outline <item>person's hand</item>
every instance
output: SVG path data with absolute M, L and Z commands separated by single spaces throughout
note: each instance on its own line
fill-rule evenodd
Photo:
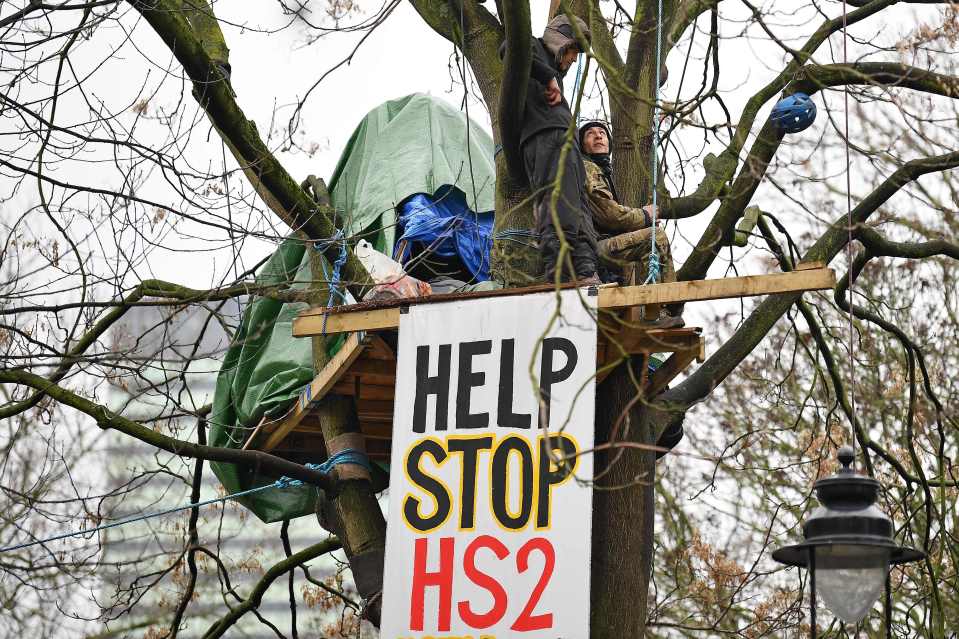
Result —
M 642 209 L 646 215 L 648 224 L 652 225 L 652 220 L 657 208 L 652 205 L 647 205 L 642 207 Z
M 562 100 L 562 95 L 556 77 L 551 78 L 545 89 L 545 98 L 549 106 L 557 106 Z

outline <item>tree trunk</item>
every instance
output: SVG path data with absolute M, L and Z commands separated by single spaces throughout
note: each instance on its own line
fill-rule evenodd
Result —
M 496 195 L 496 210 L 494 226 L 494 242 L 491 258 L 491 268 L 494 279 L 502 282 L 508 287 L 528 285 L 543 282 L 542 260 L 533 233 L 535 227 L 533 208 L 528 188 L 516 187 L 510 184 L 504 159 L 500 153 L 496 159 L 497 176 Z
M 318 499 L 318 515 L 339 538 L 346 553 L 357 589 L 366 607 L 364 616 L 376 626 L 380 624 L 386 533 L 386 522 L 378 503 L 369 474 L 361 467 L 349 463 L 334 468 L 339 483 L 335 495 L 327 492 Z M 352 397 L 328 395 L 317 410 L 328 450 L 339 441 L 346 439 L 350 443 L 347 447 L 356 449 L 363 441 L 356 415 L 356 410 Z
M 654 490 L 655 456 L 653 452 L 635 449 L 618 448 L 597 454 L 595 466 L 598 478 L 594 491 L 591 572 L 591 639 L 637 639 L 644 636 L 647 613 L 647 600 L 652 557 L 654 522 Z M 642 402 L 634 402 L 636 395 L 634 379 L 640 379 L 641 370 L 646 364 L 645 358 L 637 357 L 630 362 L 636 377 L 631 376 L 626 365 L 622 365 L 598 386 L 596 402 L 596 445 L 612 440 L 647 444 L 655 443 L 656 438 Z
M 598 479 L 594 493 L 591 607 L 591 638 L 639 639 L 645 636 L 653 546 L 655 502 L 655 453 L 639 449 L 618 448 L 598 455 L 595 466 Z M 614 159 L 616 188 L 623 205 L 640 206 L 650 203 L 652 194 L 651 178 L 653 103 L 655 96 L 655 50 L 650 49 L 643 58 L 651 61 L 642 65 L 637 77 L 637 91 L 645 100 L 619 94 L 611 98 L 613 135 L 611 152 Z M 637 381 L 645 382 L 646 359 L 637 357 L 627 365 L 622 365 L 598 386 L 596 402 L 596 440 L 654 445 L 660 433 L 643 401 L 637 401 Z
M 651 174 L 651 161 L 653 137 L 653 111 L 652 102 L 654 98 L 655 73 L 654 64 L 649 64 L 640 76 L 640 95 L 649 96 L 646 101 L 620 94 L 612 100 L 612 126 L 613 136 L 611 150 L 615 168 L 614 175 L 615 184 L 622 203 L 629 206 L 641 206 L 650 203 L 652 191 Z
M 328 491 L 319 494 L 316 506 L 318 518 L 325 528 L 337 535 L 347 556 L 357 590 L 366 604 L 365 617 L 378 626 L 380 620 L 386 534 L 386 523 L 373 488 L 370 472 L 364 467 L 354 464 L 340 464 L 332 471 L 338 481 L 336 492 Z M 349 449 L 365 452 L 365 443 L 359 425 L 356 407 L 352 397 L 327 394 L 318 407 L 317 412 L 328 457 L 345 449 Z M 324 274 L 331 269 L 323 266 L 324 256 L 318 251 L 307 247 L 310 252 L 311 273 L 314 282 L 311 288 L 311 302 L 315 305 L 326 305 L 329 293 L 329 283 L 324 281 Z M 327 341 L 323 336 L 314 336 L 312 340 L 314 371 L 319 372 L 329 360 Z M 311 186 L 320 205 L 329 205 L 329 195 L 322 180 L 311 179 Z

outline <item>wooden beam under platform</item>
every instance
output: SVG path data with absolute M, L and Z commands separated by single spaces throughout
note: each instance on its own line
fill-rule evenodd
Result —
M 392 351 L 377 337 L 359 332 L 350 335 L 336 353 L 310 384 L 302 390 L 296 404 L 290 412 L 282 418 L 274 420 L 263 419 L 246 442 L 244 449 L 249 448 L 266 451 L 274 450 L 293 430 L 308 431 L 314 430 L 308 419 L 316 401 L 320 400 L 340 383 L 344 376 L 365 351 L 373 356 L 363 362 L 382 362 L 382 352 L 384 348 L 392 356 Z M 395 360 L 393 360 L 390 374 L 390 384 L 395 381 Z
M 615 285 L 598 287 L 598 305 L 599 309 L 612 310 L 654 304 L 669 304 L 834 288 L 836 281 L 835 272 L 816 263 L 811 269 L 801 264 L 795 271 L 772 274 L 620 287 Z M 330 308 L 314 307 L 303 312 L 293 320 L 293 336 L 300 337 L 355 331 L 394 329 L 398 327 L 400 315 L 404 307 L 421 304 L 512 295 L 519 295 L 554 290 L 555 286 L 547 285 L 471 293 L 451 293 L 383 302 L 368 302 Z

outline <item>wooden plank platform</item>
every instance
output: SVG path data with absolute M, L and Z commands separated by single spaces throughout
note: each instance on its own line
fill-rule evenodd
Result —
M 359 423 L 371 459 L 389 460 L 396 378 L 396 354 L 389 344 L 395 344 L 400 315 L 409 305 L 525 294 L 555 290 L 554 286 L 545 284 L 531 287 L 462 294 L 450 294 L 328 308 L 311 308 L 294 319 L 293 334 L 298 337 L 351 332 L 343 346 L 309 385 L 304 388 L 296 405 L 282 418 L 262 421 L 244 447 L 268 451 L 297 451 L 308 444 L 315 453 L 325 452 L 316 407 L 326 394 L 352 396 L 356 404 Z M 705 361 L 705 342 L 700 328 L 657 329 L 637 323 L 639 306 L 650 312 L 665 304 L 832 288 L 836 283 L 835 273 L 819 264 L 804 264 L 788 273 L 625 287 L 604 285 L 583 293 L 598 295 L 598 307 L 605 311 L 598 333 L 597 352 L 597 382 L 601 381 L 620 363 L 635 355 L 669 354 L 667 360 L 649 375 L 643 371 L 646 394 L 651 397 L 661 392 L 695 360 Z
M 596 291 L 599 309 L 612 310 L 647 305 L 680 303 L 834 288 L 836 282 L 835 273 L 830 269 L 816 265 L 783 273 L 621 287 L 613 285 L 599 286 Z M 413 305 L 524 294 L 554 290 L 550 284 L 530 287 L 473 293 L 442 294 L 384 302 L 371 302 L 329 308 L 315 307 L 302 312 L 293 322 L 293 336 L 300 337 L 355 331 L 367 331 L 397 328 L 402 309 Z

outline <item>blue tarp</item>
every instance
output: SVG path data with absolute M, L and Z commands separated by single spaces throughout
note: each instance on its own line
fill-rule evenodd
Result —
M 470 210 L 467 204 L 465 195 L 460 189 L 446 185 L 438 189 L 432 196 L 420 193 L 412 196 L 403 202 L 399 208 L 398 227 L 399 238 L 394 256 L 399 262 L 405 262 L 412 254 L 427 250 L 435 257 L 452 258 L 458 256 L 477 281 L 486 281 L 490 279 L 489 258 L 492 246 L 492 234 L 494 218 L 492 211 L 478 213 Z

